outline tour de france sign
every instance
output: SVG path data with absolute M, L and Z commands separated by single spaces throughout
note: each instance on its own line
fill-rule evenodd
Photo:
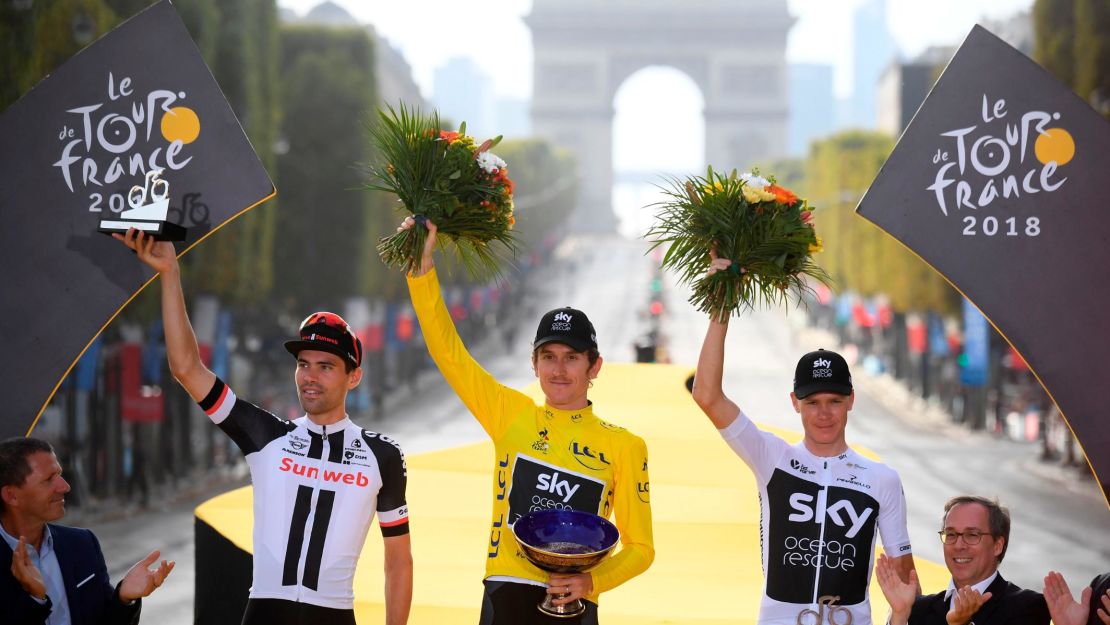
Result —
M 148 195 L 162 200 L 167 220 L 188 229 L 177 251 L 181 253 L 233 218 L 275 194 L 275 188 L 171 3 L 163 0 L 135 16 L 75 55 L 0 116 L 0 216 L 0 283 L 4 284 L 0 321 L 6 332 L 3 376 L 14 390 L 0 419 L 0 438 L 26 434 L 78 357 L 125 304 L 152 278 L 152 273 L 120 243 L 97 231 L 102 221 L 110 221 L 138 205 Z
M 1083 447 L 1105 495 L 1110 490 L 1110 424 L 1098 392 L 1106 379 L 1099 364 L 1110 350 L 1110 334 L 1102 329 L 1110 306 L 1110 291 L 1101 283 L 1110 259 L 1110 221 L 1106 213 L 1110 188 L 1110 124 L 1040 66 L 978 25 L 973 29 L 935 85 L 857 208 L 858 213 L 894 236 L 944 276 L 976 306 L 1021 354 L 1051 395 Z

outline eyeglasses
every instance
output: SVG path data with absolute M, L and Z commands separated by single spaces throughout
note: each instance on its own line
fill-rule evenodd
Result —
M 975 545 L 980 543 L 983 536 L 988 534 L 976 530 L 972 530 L 964 532 L 957 532 L 949 530 L 941 530 L 937 532 L 941 541 L 945 544 L 955 544 L 958 538 L 962 536 L 965 544 L 970 545 Z

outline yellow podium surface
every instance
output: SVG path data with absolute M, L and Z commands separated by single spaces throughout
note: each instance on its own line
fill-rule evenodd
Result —
M 758 490 L 747 466 L 730 450 L 692 400 L 685 387 L 689 367 L 606 363 L 590 395 L 600 418 L 626 427 L 646 440 L 650 455 L 651 496 L 656 558 L 646 573 L 601 596 L 598 618 L 607 625 L 640 624 L 755 624 L 763 581 L 760 551 Z M 415 570 L 414 596 L 410 623 L 415 625 L 474 624 L 478 621 L 490 518 L 492 443 L 484 442 L 408 457 L 408 491 Z M 196 516 L 244 552 L 251 553 L 252 492 L 248 486 L 214 498 L 197 507 Z M 355 578 L 356 613 L 359 623 L 384 623 L 382 541 L 376 529 L 371 528 Z M 916 559 L 917 568 L 923 588 L 945 587 L 949 575 L 942 564 Z M 888 607 L 873 580 L 871 592 L 873 620 L 883 623 Z M 792 443 L 801 440 L 801 432 L 765 428 Z M 543 402 L 539 387 L 535 384 L 524 390 Z M 861 454 L 876 457 L 870 450 L 857 449 Z M 198 567 L 198 580 L 206 573 Z

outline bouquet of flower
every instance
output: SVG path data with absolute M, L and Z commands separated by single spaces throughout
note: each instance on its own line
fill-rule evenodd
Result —
M 810 205 L 773 181 L 753 173 L 721 175 L 710 168 L 705 177 L 694 176 L 684 180 L 673 178 L 662 189 L 667 199 L 658 203 L 657 222 L 646 234 L 653 239 L 654 247 L 669 243 L 662 265 L 678 272 L 682 283 L 692 285 L 691 303 L 718 320 L 760 305 L 771 305 L 786 301 L 790 291 L 799 297 L 808 290 L 807 277 L 828 283 L 829 276 L 813 262 L 811 255 L 823 248 L 813 226 Z M 712 250 L 733 262 L 729 269 L 706 276 Z
M 438 241 L 453 248 L 471 275 L 498 274 L 500 253 L 515 253 L 515 242 L 511 230 L 515 222 L 512 203 L 513 183 L 508 177 L 506 163 L 488 150 L 500 141 L 500 135 L 479 145 L 466 132 L 465 121 L 457 131 L 442 130 L 437 112 L 427 116 L 402 104 L 398 109 L 379 110 L 378 123 L 370 129 L 380 163 L 369 167 L 372 181 L 366 188 L 394 193 L 408 212 L 415 216 L 419 226 L 380 239 L 378 251 L 385 264 L 410 272 L 418 266 L 427 232 L 422 223 L 428 218 L 438 227 Z M 490 243 L 500 243 L 504 249 L 495 250 Z

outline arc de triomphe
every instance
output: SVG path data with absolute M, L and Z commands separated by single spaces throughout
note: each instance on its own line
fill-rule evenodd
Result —
M 613 230 L 615 223 L 611 205 L 613 101 L 617 90 L 630 75 L 653 64 L 673 67 L 687 74 L 700 88 L 705 102 L 706 161 L 718 169 L 746 168 L 758 161 L 786 153 L 787 97 L 786 35 L 794 19 L 788 14 L 786 0 L 534 0 L 532 12 L 524 19 L 532 32 L 534 55 L 532 119 L 534 133 L 574 152 L 579 162 L 580 203 L 571 227 L 577 230 Z

